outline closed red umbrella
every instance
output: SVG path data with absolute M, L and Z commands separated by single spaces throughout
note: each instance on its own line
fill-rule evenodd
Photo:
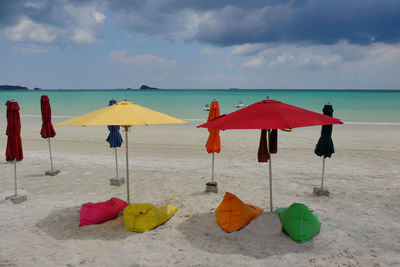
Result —
M 61 171 L 59 170 L 55 170 L 53 169 L 53 165 L 51 147 L 50 138 L 53 138 L 56 134 L 56 133 L 52 124 L 51 119 L 51 108 L 48 96 L 46 95 L 42 95 L 40 100 L 41 104 L 42 126 L 40 134 L 41 134 L 42 138 L 47 138 L 49 146 L 50 159 L 51 165 L 51 170 L 45 172 L 46 175 L 50 175 L 53 176 L 59 173 Z
M 308 126 L 321 125 L 342 124 L 342 122 L 338 119 L 294 106 L 283 103 L 283 102 L 267 99 L 253 104 L 241 109 L 226 115 L 223 115 L 211 121 L 197 127 L 226 130 L 227 129 L 268 129 L 268 135 L 271 135 L 271 129 L 289 129 Z M 270 209 L 272 213 L 272 180 L 271 157 L 269 154 L 269 170 L 270 192 Z
M 7 113 L 8 111 L 7 120 L 7 132 L 8 140 L 7 138 L 6 159 L 8 161 L 21 161 L 23 158 L 23 154 L 21 138 L 20 133 L 21 135 L 21 125 L 19 111 L 19 107 L 18 102 L 10 101 L 7 106 Z
M 209 133 L 210 133 L 206 143 L 206 148 L 208 153 L 212 153 L 212 179 L 211 183 L 207 183 L 208 187 L 209 186 L 215 187 L 212 191 L 216 192 L 216 184 L 217 185 L 214 181 L 214 154 L 216 153 L 220 153 L 221 147 L 220 137 L 219 132 L 221 130 L 215 129 L 208 129 Z M 208 119 L 208 121 L 210 121 L 220 116 L 219 103 L 215 100 L 211 102 Z M 205 190 L 209 191 L 207 186 Z
M 53 138 L 56 134 L 56 133 L 52 124 L 51 119 L 51 108 L 48 96 L 46 95 L 42 95 L 41 98 L 41 108 L 42 122 L 42 126 L 40 134 L 41 134 L 42 138 Z
M 22 143 L 20 133 L 21 135 L 21 125 L 19 111 L 20 108 L 17 102 L 13 101 L 9 101 L 7 107 L 7 133 L 8 139 L 7 137 L 6 157 L 6 161 L 14 162 L 14 195 L 6 198 L 10 198 L 12 200 L 20 199 L 20 201 L 26 200 L 26 196 L 18 196 L 17 193 L 16 162 L 21 161 L 23 158 L 23 154 Z

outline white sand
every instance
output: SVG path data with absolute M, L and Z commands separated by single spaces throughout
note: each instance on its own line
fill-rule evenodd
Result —
M 177 206 L 179 210 L 169 221 L 157 228 L 144 233 L 129 232 L 124 229 L 122 217 L 99 225 L 79 227 L 79 210 L 82 203 L 104 201 L 112 197 L 126 198 L 126 187 L 109 186 L 109 179 L 115 176 L 113 151 L 105 141 L 108 131 L 105 127 L 56 127 L 57 135 L 52 141 L 55 168 L 62 172 L 54 177 L 43 175 L 50 167 L 47 142 L 39 134 L 41 124 L 37 120 L 24 118 L 22 132 L 25 159 L 17 165 L 19 192 L 27 194 L 28 200 L 18 206 L 2 199 L 13 193 L 13 165 L 4 163 L 4 156 L 0 163 L 0 266 L 166 266 L 170 265 L 189 266 L 400 266 L 400 126 L 343 125 L 334 127 L 334 141 L 336 152 L 331 159 L 327 159 L 325 184 L 331 193 L 331 197 L 317 197 L 312 194 L 313 187 L 320 185 L 322 160 L 312 152 L 320 134 L 320 127 L 296 129 L 291 133 L 279 132 L 278 154 L 273 155 L 273 181 L 274 207 L 287 206 L 294 202 L 305 203 L 317 212 L 322 223 L 321 232 L 308 242 L 299 245 L 282 233 L 279 217 L 266 212 L 240 231 L 228 234 L 218 226 L 213 212 L 227 191 L 235 194 L 244 201 L 260 206 L 269 212 L 268 164 L 258 163 L 256 159 L 260 131 L 226 131 L 221 133 L 223 147 L 221 154 L 216 155 L 215 171 L 219 189 L 218 194 L 204 192 L 206 182 L 210 181 L 211 167 L 211 156 L 206 153 L 204 146 L 208 133 L 206 129 L 197 129 L 192 125 L 135 127 L 129 134 L 131 186 L 131 201 L 136 202 L 149 202 L 160 206 L 169 203 Z M 125 176 L 125 149 L 119 149 L 120 175 Z M 0 139 L 1 154 L 5 154 L 6 140 L 4 134 Z M 0 132 L 6 131 L 3 120 Z

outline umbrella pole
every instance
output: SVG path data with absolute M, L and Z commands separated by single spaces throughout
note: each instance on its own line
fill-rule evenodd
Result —
M 118 165 L 117 154 L 117 150 L 115 146 L 114 149 L 115 155 L 116 169 L 116 178 L 118 181 Z
M 214 181 L 214 151 L 212 154 L 212 184 Z
M 128 127 L 130 126 L 124 126 L 125 131 L 125 135 L 126 151 L 126 173 L 127 191 L 127 203 L 130 204 L 130 194 L 129 187 L 130 189 L 129 182 L 129 170 L 128 153 Z
M 324 177 L 325 163 L 325 156 L 323 156 L 323 160 L 322 175 L 321 190 L 323 190 L 323 185 Z
M 50 156 L 51 168 L 52 173 L 53 171 L 53 166 L 52 157 L 51 148 L 50 139 L 48 136 L 47 140 L 48 138 L 49 150 Z
M 269 146 L 267 146 L 269 157 L 269 178 L 270 194 L 270 212 L 274 211 L 273 210 L 272 193 L 272 172 L 271 153 L 269 151 Z M 270 137 L 270 129 L 268 129 L 268 141 Z
M 17 194 L 17 185 L 16 170 L 16 159 L 14 159 L 14 181 L 15 185 L 14 190 L 14 195 L 16 198 Z

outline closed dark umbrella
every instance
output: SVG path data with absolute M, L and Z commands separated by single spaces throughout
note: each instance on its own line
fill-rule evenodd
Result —
M 48 140 L 50 159 L 51 166 L 51 170 L 45 172 L 46 175 L 50 175 L 53 176 L 59 173 L 61 171 L 59 170 L 54 170 L 53 166 L 52 155 L 51 147 L 50 138 L 53 138 L 56 134 L 56 133 L 52 124 L 51 119 L 51 108 L 48 96 L 46 95 L 42 95 L 40 100 L 41 104 L 42 126 L 40 133 L 42 138 L 46 139 Z
M 314 153 L 319 156 L 323 156 L 322 177 L 321 186 L 321 190 L 323 190 L 324 173 L 325 169 L 325 158 L 328 157 L 330 158 L 333 153 L 335 152 L 333 142 L 331 137 L 332 133 L 332 125 L 323 125 L 321 129 L 321 135 L 315 148 Z M 324 106 L 323 110 L 322 110 L 324 115 L 332 117 L 333 115 L 333 110 L 332 105 L 328 104 Z
M 119 184 L 123 182 L 123 179 L 120 180 L 118 176 L 118 162 L 117 151 L 117 147 L 121 147 L 121 145 L 123 141 L 122 137 L 120 133 L 120 126 L 118 125 L 108 125 L 107 127 L 110 132 L 106 140 L 109 144 L 110 148 L 114 148 L 115 159 L 116 167 L 116 176 L 115 180 L 111 178 L 110 183 L 113 185 L 121 185 Z M 116 99 L 111 99 L 109 102 L 109 106 L 111 106 L 117 103 Z
M 20 133 L 21 135 L 21 125 L 19 111 L 20 108 L 17 102 L 13 101 L 9 101 L 7 108 L 7 133 L 8 139 L 7 137 L 6 157 L 6 161 L 14 162 L 14 185 L 15 183 L 14 191 L 14 195 L 6 198 L 14 199 L 18 198 L 17 191 L 16 163 L 17 161 L 21 161 L 23 158 L 23 154 L 22 143 Z

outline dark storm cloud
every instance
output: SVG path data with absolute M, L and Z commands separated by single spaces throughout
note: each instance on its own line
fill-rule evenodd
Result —
M 282 0 L 278 1 L 258 0 L 249 1 L 235 0 L 200 0 L 196 1 L 180 0 L 154 0 L 144 1 L 110 0 L 106 3 L 111 11 L 122 14 L 130 14 L 134 19 L 125 18 L 124 26 L 133 30 L 151 34 L 159 32 L 170 33 L 183 30 L 184 18 L 180 17 L 183 11 L 191 11 L 197 15 L 208 14 L 207 20 L 202 20 L 192 40 L 222 46 L 238 45 L 246 43 L 298 43 L 321 44 L 334 44 L 342 40 L 346 40 L 350 43 L 365 45 L 375 42 L 396 43 L 400 41 L 400 0 L 337 0 L 333 1 L 319 0 Z
M 183 33 L 189 29 L 192 36 L 190 40 L 221 46 L 241 45 L 247 43 L 284 43 L 307 44 L 334 44 L 344 40 L 351 44 L 368 45 L 374 42 L 380 42 L 392 44 L 400 42 L 400 0 L 253 0 L 249 1 L 237 0 L 91 0 L 37 0 L 33 1 L 11 0 L 0 0 L 0 27 L 16 25 L 22 16 L 26 16 L 36 23 L 52 25 L 59 27 L 74 24 L 70 14 L 66 13 L 64 9 L 64 5 L 72 5 L 78 7 L 89 3 L 103 9 L 110 14 L 111 21 L 133 32 L 171 36 L 177 33 Z
M 56 26 L 60 26 L 68 22 L 67 17 L 63 9 L 63 1 L 39 0 L 32 1 L 12 0 L 2 0 L 0 3 L 0 26 L 12 26 L 16 24 L 23 15 L 38 23 L 42 23 Z
M 0 27 L 12 25 L 16 22 L 20 13 L 20 9 L 23 5 L 23 1 L 17 0 L 13 1 L 0 1 Z
M 400 1 L 394 0 L 384 0 L 380 1 L 370 0 L 355 0 L 349 1 L 337 0 L 333 1 L 309 0 L 304 5 L 293 7 L 289 4 L 245 12 L 237 8 L 222 11 L 213 15 L 211 20 L 200 25 L 197 33 L 194 38 L 199 41 L 224 46 L 248 43 L 269 43 L 274 42 L 291 43 L 334 44 L 342 40 L 346 40 L 350 43 L 362 45 L 367 45 L 373 42 L 398 43 L 400 39 Z

